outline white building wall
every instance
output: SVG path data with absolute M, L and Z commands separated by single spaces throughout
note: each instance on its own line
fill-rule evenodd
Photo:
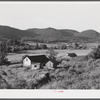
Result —
M 31 65 L 31 61 L 27 56 L 23 61 L 23 66 L 26 67 L 30 67 Z
M 46 64 L 46 67 L 50 69 L 52 69 L 54 64 L 50 61 L 49 60 Z
M 32 63 L 31 70 L 38 69 L 40 68 L 40 63 Z

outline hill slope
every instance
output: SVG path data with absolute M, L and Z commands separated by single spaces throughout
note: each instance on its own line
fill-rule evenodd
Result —
M 85 42 L 91 42 L 100 41 L 100 33 L 94 30 L 86 30 L 82 32 L 79 33 L 79 32 L 75 30 L 65 29 L 59 29 L 49 28 L 51 27 L 47 28 L 41 29 L 34 28 L 26 30 L 22 30 L 14 28 L 7 26 L 0 26 L 0 40 L 5 39 L 18 39 L 16 40 L 23 38 L 27 40 L 31 40 L 43 42 L 74 42 L 78 41 Z
M 34 29 L 29 29 L 26 31 L 30 32 L 34 32 L 34 33 L 39 35 L 34 38 L 35 40 L 44 41 L 52 41 L 50 42 L 55 41 L 67 41 L 73 38 L 74 38 L 75 34 L 80 33 L 78 31 L 66 29 L 60 30 L 52 28 L 38 29 L 36 29 L 32 28 Z
M 14 39 L 19 39 L 23 37 L 32 37 L 33 36 L 34 38 L 35 34 L 34 33 L 30 33 L 26 31 L 14 28 L 7 26 L 0 26 L 0 38 Z
M 78 36 L 83 37 L 93 38 L 97 38 L 100 37 L 100 33 L 94 30 L 84 30 L 86 31 L 82 31 L 79 35 L 78 33 Z
M 62 42 L 69 42 L 67 41 L 73 42 L 78 41 L 85 42 L 89 42 L 100 41 L 100 34 L 94 30 L 86 30 L 80 33 L 79 32 L 75 30 L 65 29 L 56 29 L 52 28 L 38 29 L 34 28 L 36 29 L 32 28 L 34 29 L 29 29 L 26 31 L 31 32 L 32 32 L 36 34 L 37 34 L 39 35 L 35 37 L 34 40 L 43 41 L 50 41 L 48 42 L 52 41 L 51 42 L 55 41 Z

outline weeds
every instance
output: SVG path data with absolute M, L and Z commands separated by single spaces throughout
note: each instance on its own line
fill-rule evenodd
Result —
M 0 88 L 3 89 L 100 89 L 100 61 L 99 56 L 96 55 L 96 57 L 94 56 L 93 55 L 98 54 L 100 53 L 93 53 L 92 56 L 90 56 L 90 53 L 87 60 L 85 57 L 78 57 L 71 59 L 68 61 L 64 60 L 64 62 L 62 59 L 62 62 L 57 69 L 49 69 L 33 70 L 22 67 L 18 67 L 17 69 L 17 66 L 13 68 L 14 67 L 11 67 L 1 66 L 0 75 Z M 48 73 L 47 75 L 46 77 L 46 73 Z M 97 51 L 99 51 L 98 49 Z

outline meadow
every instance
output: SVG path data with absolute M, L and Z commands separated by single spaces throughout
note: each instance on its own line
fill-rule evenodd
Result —
M 0 68 L 0 88 L 3 89 L 100 89 L 100 59 L 93 59 L 85 57 L 94 49 L 89 48 L 91 49 L 79 50 L 67 50 L 69 49 L 63 50 L 55 50 L 57 53 L 57 58 L 63 58 L 63 57 L 66 53 L 70 53 L 75 52 L 77 55 L 77 57 L 68 59 L 69 58 L 64 58 L 61 62 L 57 67 L 59 68 L 55 69 L 49 69 L 45 67 L 44 69 L 32 70 L 30 68 L 26 68 L 22 66 L 21 60 L 24 55 L 29 55 L 46 54 L 46 55 L 48 54 L 48 50 L 31 50 L 23 51 L 19 53 L 9 53 L 7 57 L 9 61 L 13 62 L 19 62 L 14 64 L 8 65 L 1 65 Z M 43 76 L 45 76 L 48 72 L 49 74 L 49 81 L 48 78 L 44 79 Z
M 28 51 L 23 51 L 19 53 L 9 53 L 7 57 L 9 61 L 15 62 L 16 61 L 20 61 L 24 55 L 39 55 L 43 54 L 48 55 L 48 50 L 26 50 Z M 57 53 L 57 57 L 63 56 L 68 53 L 73 53 L 74 52 L 79 56 L 87 55 L 88 53 L 92 51 L 92 49 L 80 50 L 69 50 L 65 49 L 67 50 L 55 50 L 58 54 Z

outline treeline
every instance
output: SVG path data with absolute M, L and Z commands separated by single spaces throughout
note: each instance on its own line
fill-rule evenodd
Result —
M 3 41 L 2 40 L 1 44 L 5 45 L 6 51 L 8 53 L 12 53 L 16 52 L 14 53 L 19 52 L 25 50 L 30 50 L 45 49 L 62 49 L 60 50 L 67 49 L 86 49 L 86 45 L 84 44 L 76 43 L 78 42 L 67 44 L 69 45 L 65 44 L 61 43 L 61 44 L 58 43 L 57 45 L 49 47 L 48 46 L 46 43 L 37 43 L 33 45 L 29 45 L 28 43 L 24 42 L 21 40 L 15 40 L 9 39 L 11 40 Z
M 38 42 L 35 46 L 35 49 L 62 49 L 60 50 L 69 49 L 86 49 L 87 47 L 87 45 L 83 43 L 76 42 L 74 43 L 65 44 L 63 43 L 57 43 L 56 45 L 48 47 L 45 43 L 42 43 L 38 44 Z
M 59 42 L 57 45 L 49 47 L 49 45 L 48 47 L 46 43 L 37 43 L 33 45 L 29 45 L 29 44 L 24 42 L 20 40 L 15 40 L 9 39 L 11 40 L 1 41 L 0 44 L 0 64 L 7 63 L 8 63 L 7 60 L 6 55 L 7 57 L 7 53 L 19 53 L 20 51 L 27 50 L 32 50 L 47 49 L 62 49 L 60 50 L 67 49 L 71 49 L 69 48 L 76 49 L 86 49 L 86 46 L 84 45 L 78 44 L 80 43 L 75 43 L 67 45 L 68 44 L 61 44 L 63 43 L 59 44 Z
M 30 50 L 31 48 L 31 46 L 30 45 L 23 42 L 19 40 L 15 40 L 12 39 L 8 40 L 0 41 L 0 65 L 3 64 L 7 64 L 11 63 L 7 61 L 9 60 L 5 57 L 7 57 L 7 53 L 16 53 L 23 50 Z
M 43 49 L 48 49 L 47 45 L 43 43 L 39 44 L 37 43 L 34 45 L 30 45 L 27 43 L 22 42 L 24 41 L 19 40 L 15 40 L 9 39 L 11 40 L 2 41 L 1 40 L 0 45 L 3 45 L 5 48 L 7 53 L 12 53 L 21 51 L 26 50 L 30 50 Z

